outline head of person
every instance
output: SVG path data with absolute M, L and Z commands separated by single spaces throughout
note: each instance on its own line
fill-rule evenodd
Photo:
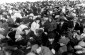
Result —
M 53 33 L 49 33 L 51 34 L 48 34 L 48 39 L 51 43 L 52 42 L 55 40 L 55 36 L 57 36 Z
M 19 23 L 23 21 L 21 19 L 17 17 L 16 19 L 16 23 Z
M 27 18 L 32 19 L 33 19 L 33 16 L 30 16 Z
M 37 29 L 36 32 L 36 36 L 41 36 L 44 31 L 43 29 Z
M 78 20 L 78 18 L 76 17 L 74 17 L 73 22 L 75 22 L 75 24 Z
M 61 38 L 66 38 L 66 34 L 65 33 L 61 35 Z
M 36 23 L 40 23 L 41 20 L 39 20 L 41 19 L 37 17 L 35 20 Z

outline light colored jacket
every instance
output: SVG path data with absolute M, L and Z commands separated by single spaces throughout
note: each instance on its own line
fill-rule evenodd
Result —
M 21 34 L 23 29 L 25 28 L 29 28 L 27 26 L 22 24 L 23 25 L 21 25 L 17 28 L 15 38 L 18 39 L 16 38 L 20 38 L 23 37 L 19 34 Z
M 41 46 L 41 53 L 40 51 L 39 55 L 53 55 L 52 51 L 47 47 L 43 46 Z M 36 52 L 36 50 L 38 47 L 37 43 L 36 45 L 33 45 L 31 51 Z

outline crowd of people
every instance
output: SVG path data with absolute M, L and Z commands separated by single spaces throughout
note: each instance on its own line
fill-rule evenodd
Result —
M 42 2 L 25 2 L 19 3 L 21 2 L 15 3 L 8 3 L 0 5 L 0 55 L 84 55 L 85 53 L 85 18 L 85 7 L 81 5 L 81 6 L 77 4 L 82 4 L 79 2 L 70 2 L 66 1 L 60 2 L 48 1 L 44 1 Z

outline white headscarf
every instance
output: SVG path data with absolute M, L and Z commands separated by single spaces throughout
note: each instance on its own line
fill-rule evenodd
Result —
M 18 12 L 15 13 L 15 14 L 10 17 L 14 20 L 15 23 L 17 17 L 20 18 L 22 18 L 21 14 Z
M 21 34 L 23 29 L 25 28 L 29 28 L 25 25 L 22 24 L 17 28 L 15 38 L 18 39 L 22 38 L 23 37 L 19 34 Z

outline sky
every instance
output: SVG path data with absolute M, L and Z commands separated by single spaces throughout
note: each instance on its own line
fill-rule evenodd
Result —
M 0 4 L 8 2 L 7 3 L 19 2 L 32 1 L 30 2 L 40 1 L 40 0 L 0 0 Z M 42 0 L 41 1 L 45 1 L 46 0 Z M 56 0 L 54 0 L 54 1 L 55 1 Z
M 30 2 L 40 1 L 38 0 L 0 0 L 0 4 L 8 2 L 7 3 L 19 2 L 32 1 Z

